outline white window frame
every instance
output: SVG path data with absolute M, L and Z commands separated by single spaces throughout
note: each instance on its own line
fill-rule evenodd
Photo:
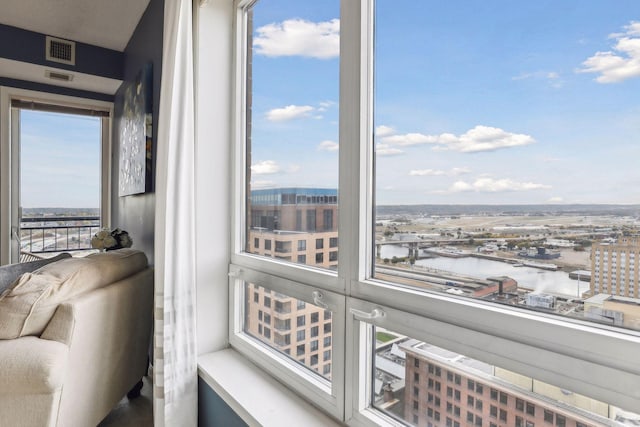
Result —
M 111 209 L 112 130 L 114 107 L 112 102 L 97 100 L 17 88 L 1 86 L 0 91 L 0 260 L 0 265 L 16 262 L 20 259 L 13 259 L 12 245 L 17 245 L 17 241 L 11 238 L 19 216 L 16 190 L 19 173 L 18 156 L 16 147 L 15 130 L 19 125 L 12 118 L 11 100 L 16 99 L 25 100 L 48 104 L 104 111 L 109 112 L 109 117 L 101 120 L 101 143 L 100 153 L 101 157 L 100 188 L 100 208 L 101 224 L 110 224 Z
M 236 1 L 235 53 L 233 165 L 232 238 L 230 273 L 230 341 L 239 351 L 289 386 L 313 401 L 317 394 L 318 386 L 283 368 L 270 352 L 257 351 L 243 341 L 241 329 L 242 294 L 239 290 L 243 279 L 307 301 L 314 290 L 323 291 L 332 302 L 332 310 L 344 310 L 342 320 L 334 318 L 332 360 L 335 374 L 342 369 L 345 377 L 343 391 L 332 389 L 331 398 L 318 406 L 352 425 L 399 424 L 379 411 L 371 408 L 371 323 L 555 385 L 621 407 L 640 408 L 640 368 L 636 355 L 640 353 L 640 332 L 612 328 L 586 322 L 437 293 L 421 292 L 373 278 L 373 158 L 373 20 L 374 0 L 341 0 L 339 167 L 339 260 L 337 273 L 242 253 L 245 237 L 244 203 L 246 198 L 245 91 L 246 25 L 243 9 L 253 4 L 251 0 Z M 371 313 L 376 308 L 383 310 L 386 317 L 365 321 L 361 313 Z M 341 321 L 345 326 L 342 347 L 337 337 Z M 334 375 L 334 386 L 339 383 L 338 377 Z

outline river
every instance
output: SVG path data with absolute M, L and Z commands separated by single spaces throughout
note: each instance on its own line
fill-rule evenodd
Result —
M 590 286 L 589 281 L 583 280 L 579 281 L 569 278 L 568 272 L 560 271 L 551 271 L 528 267 L 515 267 L 511 264 L 502 262 L 472 257 L 455 258 L 443 257 L 436 257 L 417 260 L 415 264 L 427 267 L 482 279 L 494 276 L 508 276 L 518 281 L 518 286 L 535 290 L 535 291 L 575 297 L 588 290 Z M 381 252 L 381 258 L 404 257 L 408 255 L 408 249 L 400 246 L 390 245 L 382 245 Z

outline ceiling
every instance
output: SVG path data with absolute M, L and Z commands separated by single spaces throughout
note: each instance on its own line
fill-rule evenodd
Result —
M 0 24 L 3 24 L 57 37 L 120 51 L 124 50 L 150 0 L 0 0 Z
M 11 26 L 64 39 L 75 41 L 123 52 L 127 45 L 150 0 L 0 0 L 0 24 Z M 53 81 L 46 76 L 47 70 L 55 68 L 0 58 L 0 76 L 5 77 L 101 93 L 114 94 L 122 81 L 76 72 L 63 71 L 74 75 L 71 82 L 61 82 Z

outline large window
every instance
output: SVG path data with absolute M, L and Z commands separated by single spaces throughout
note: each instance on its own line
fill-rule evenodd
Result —
M 640 328 L 639 278 L 633 258 L 640 250 L 639 197 L 629 180 L 638 179 L 634 162 L 619 153 L 638 153 L 637 127 L 627 125 L 626 118 L 636 116 L 640 103 L 634 94 L 640 87 L 634 56 L 627 46 L 639 43 L 636 20 L 640 9 L 636 3 L 623 2 L 614 10 L 601 2 L 568 2 L 550 19 L 546 2 L 419 2 L 408 15 L 395 1 L 378 0 L 375 15 L 375 54 L 376 234 L 376 277 L 416 289 L 472 298 L 513 307 L 635 329 Z
M 323 254 L 316 255 L 312 248 L 322 249 L 323 239 L 337 238 L 338 138 L 338 107 L 339 5 L 336 0 L 316 4 L 312 1 L 293 2 L 282 0 L 257 1 L 246 9 L 246 87 L 248 91 L 245 99 L 247 192 L 246 197 L 246 252 L 322 268 L 336 268 L 338 262 Z M 276 240 L 276 253 L 267 253 L 255 242 L 263 239 Z
M 640 419 L 640 368 L 635 355 L 640 352 L 640 272 L 634 261 L 640 258 L 640 202 L 634 165 L 640 104 L 634 95 L 640 84 L 639 60 L 640 6 L 627 0 L 613 8 L 601 2 L 511 2 L 502 1 L 400 2 L 388 0 L 308 1 L 261 0 L 240 3 L 237 52 L 238 94 L 236 156 L 236 237 L 230 270 L 233 295 L 231 344 L 269 373 L 334 416 L 352 425 L 540 425 L 545 422 L 591 425 L 622 423 Z

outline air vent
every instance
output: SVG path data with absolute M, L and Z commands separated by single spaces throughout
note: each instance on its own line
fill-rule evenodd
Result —
M 69 82 L 73 80 L 73 76 L 74 75 L 65 73 L 54 71 L 46 70 L 45 72 L 45 76 L 50 79 L 58 81 Z
M 46 36 L 46 60 L 71 65 L 75 65 L 75 42 L 70 41 L 49 36 Z

